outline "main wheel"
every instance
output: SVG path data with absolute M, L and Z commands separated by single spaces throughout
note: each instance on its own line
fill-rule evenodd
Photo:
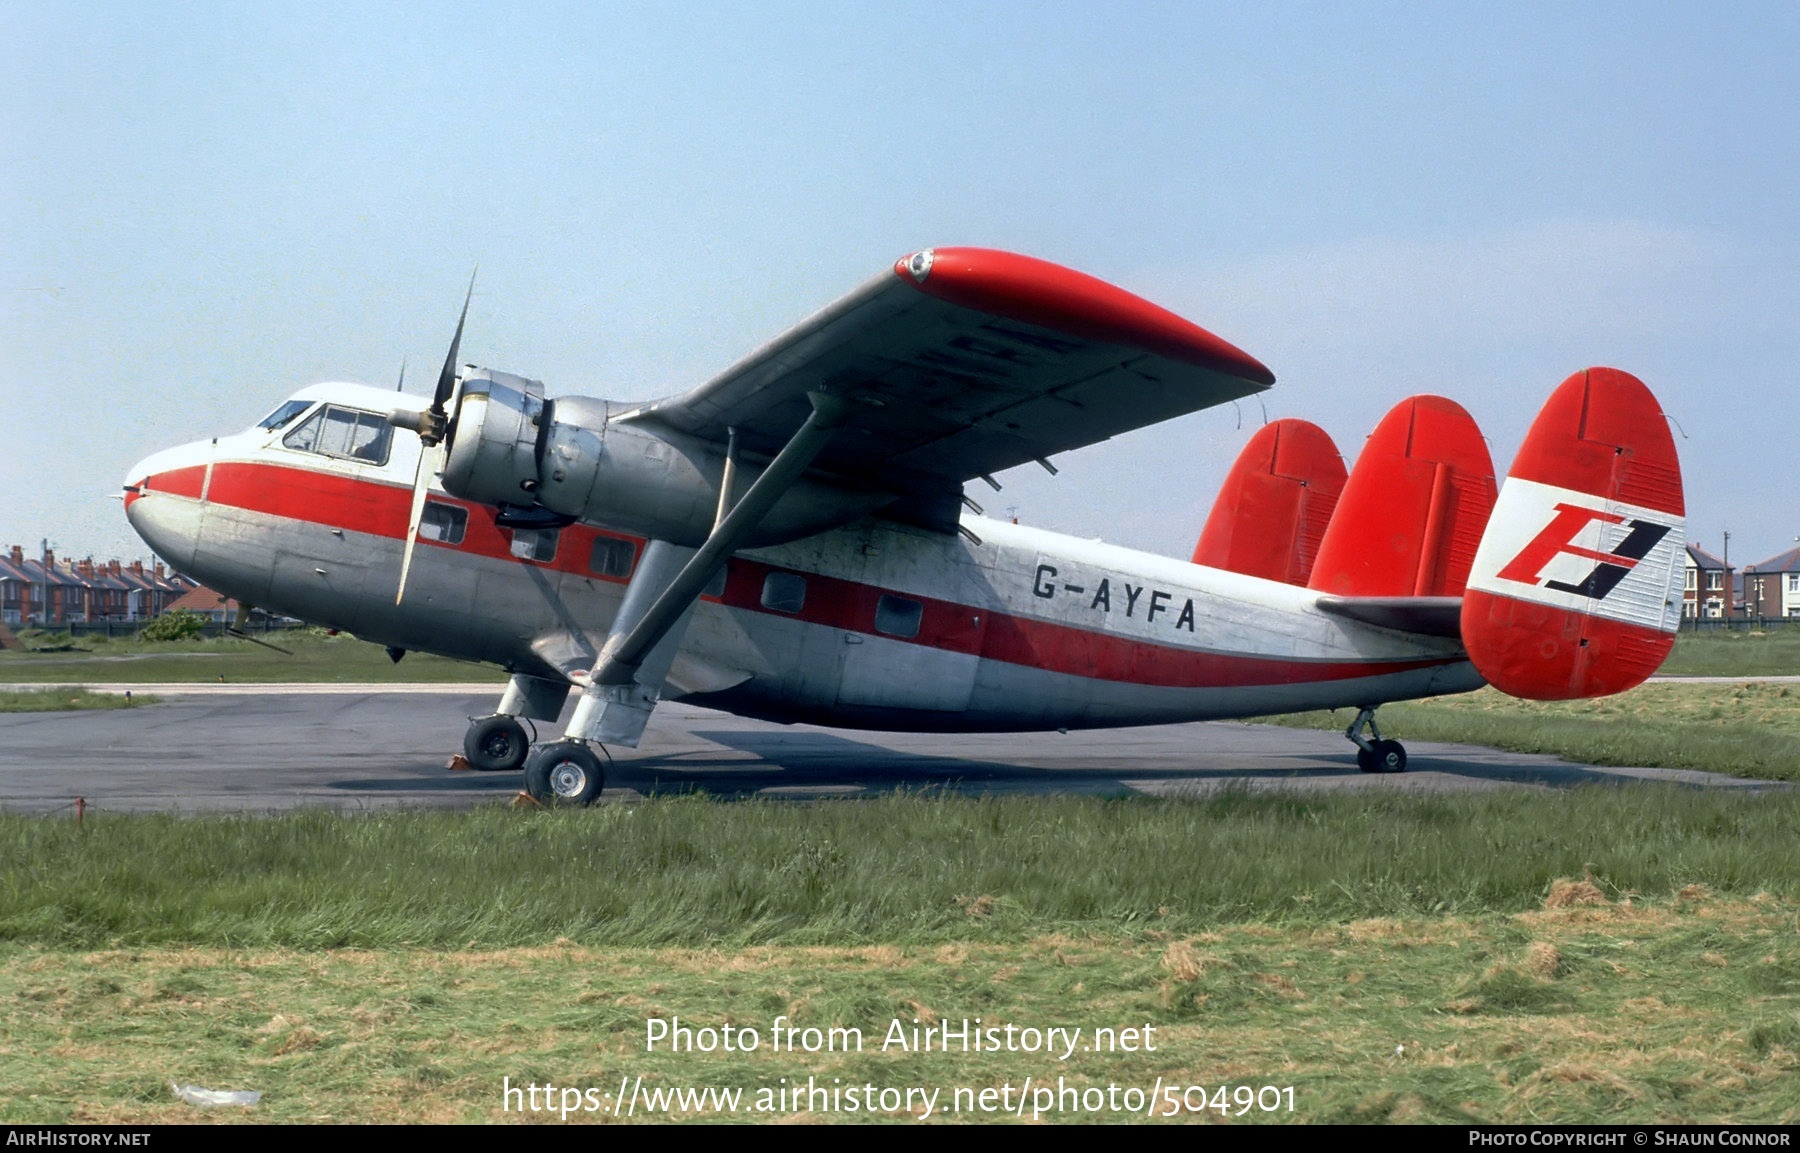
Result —
M 531 745 L 522 724 L 514 716 L 498 714 L 474 720 L 465 735 L 464 752 L 472 768 L 481 771 L 517 771 L 524 764 Z
M 525 788 L 532 797 L 546 804 L 587 806 L 599 799 L 604 786 L 604 774 L 599 760 L 585 744 L 577 741 L 564 740 L 540 745 L 531 751 L 525 762 Z
M 1394 740 L 1381 740 L 1373 743 L 1374 755 L 1372 759 L 1375 767 L 1371 771 L 1390 773 L 1404 772 L 1407 764 L 1407 755 L 1401 743 Z

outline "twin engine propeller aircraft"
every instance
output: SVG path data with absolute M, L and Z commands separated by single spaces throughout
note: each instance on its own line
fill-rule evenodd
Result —
M 888 730 L 1019 731 L 1158 724 L 1350 706 L 1359 710 L 1347 732 L 1363 772 L 1402 771 L 1406 752 L 1374 726 L 1378 704 L 1495 686 L 1515 696 L 1559 700 L 1616 693 L 1642 682 L 1669 653 L 1679 621 L 1684 506 L 1677 456 L 1656 400 L 1636 378 L 1606 367 L 1577 372 L 1552 393 L 1499 490 L 1482 436 L 1463 408 L 1435 395 L 1408 398 L 1382 420 L 1349 473 L 1323 430 L 1291 418 L 1267 424 L 1242 451 L 1187 562 L 987 519 L 963 485 L 1052 455 L 1266 389 L 1275 378 L 1260 362 L 1196 325 L 1107 283 L 1037 259 L 974 247 L 922 250 L 690 392 L 644 405 L 546 393 L 540 380 L 456 364 L 468 302 L 429 402 L 354 384 L 307 387 L 248 431 L 157 453 L 130 470 L 124 502 L 133 528 L 172 566 L 233 597 L 386 644 L 395 660 L 412 648 L 501 665 L 512 675 L 493 715 L 472 720 L 463 748 L 475 768 L 518 771 L 539 800 L 591 804 L 605 783 L 596 744 L 638 745 L 659 700 L 674 698 L 758 718 Z M 573 689 L 580 695 L 561 737 L 532 746 L 522 721 L 555 722 Z

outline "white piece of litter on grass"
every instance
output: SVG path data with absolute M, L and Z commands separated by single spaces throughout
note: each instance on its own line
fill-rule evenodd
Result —
M 228 1091 L 207 1089 L 199 1086 L 178 1084 L 171 1079 L 171 1088 L 177 1097 L 189 1104 L 201 1107 L 230 1106 L 254 1106 L 258 1104 L 262 1095 L 261 1091 L 240 1090 Z

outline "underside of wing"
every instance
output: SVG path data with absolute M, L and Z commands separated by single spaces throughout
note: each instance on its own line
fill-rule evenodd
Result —
M 723 442 L 734 429 L 743 448 L 766 455 L 776 453 L 812 411 L 808 393 L 829 392 L 851 402 L 843 427 L 813 467 L 898 493 L 932 491 L 1263 390 L 1274 378 L 1258 361 L 1204 329 L 1103 281 L 1033 258 L 978 248 L 944 248 L 915 254 L 693 391 L 646 407 L 630 419 Z

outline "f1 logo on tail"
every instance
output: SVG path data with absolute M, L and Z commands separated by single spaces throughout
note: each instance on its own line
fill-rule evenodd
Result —
M 1497 574 L 1500 578 L 1600 600 L 1605 598 L 1670 531 L 1670 526 L 1614 514 L 1574 504 L 1557 503 L 1555 518 Z M 1573 544 L 1576 537 L 1594 522 L 1629 526 L 1630 531 L 1611 552 L 1602 552 Z M 1562 553 L 1596 561 L 1594 569 L 1582 580 L 1572 583 L 1556 580 L 1540 581 L 1543 569 Z

